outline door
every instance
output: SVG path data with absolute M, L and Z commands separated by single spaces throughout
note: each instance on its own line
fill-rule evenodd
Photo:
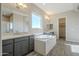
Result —
M 59 39 L 64 39 L 65 41 L 66 35 L 66 18 L 60 18 L 59 21 Z

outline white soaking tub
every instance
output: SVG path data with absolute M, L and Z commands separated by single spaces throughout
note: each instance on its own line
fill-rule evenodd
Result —
M 49 35 L 38 35 L 36 36 L 35 37 L 35 45 L 34 43 L 35 47 L 34 46 L 35 49 L 34 50 L 38 53 L 44 55 L 46 55 L 52 50 L 56 43 L 56 36 L 54 35 L 55 36 Z

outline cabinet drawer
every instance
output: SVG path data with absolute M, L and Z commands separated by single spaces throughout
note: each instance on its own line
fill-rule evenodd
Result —
M 28 37 L 23 37 L 19 38 L 16 38 L 14 42 L 18 42 L 28 39 Z
M 6 40 L 2 40 L 2 45 L 14 44 L 13 43 L 13 39 L 10 39 Z

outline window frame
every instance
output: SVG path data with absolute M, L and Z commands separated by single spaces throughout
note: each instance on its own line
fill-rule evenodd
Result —
M 40 14 L 36 12 L 32 12 L 32 14 L 33 14 L 40 17 L 40 28 L 33 28 L 32 26 L 32 29 L 43 29 L 43 25 L 42 20 L 43 19 L 41 15 Z

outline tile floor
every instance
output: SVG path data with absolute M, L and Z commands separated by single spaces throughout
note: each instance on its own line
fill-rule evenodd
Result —
M 49 53 L 47 56 L 79 56 L 79 43 L 75 42 L 64 41 L 63 39 L 59 39 L 61 40 L 57 40 L 57 42 L 55 46 Z M 26 56 L 43 56 L 39 54 L 33 51 L 33 52 L 30 53 Z

